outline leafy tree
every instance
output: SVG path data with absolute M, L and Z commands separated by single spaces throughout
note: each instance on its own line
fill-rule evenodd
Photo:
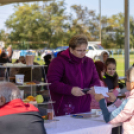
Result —
M 80 5 L 75 5 L 71 6 L 71 7 L 74 12 L 76 16 L 75 18 L 73 14 L 70 14 L 70 24 L 69 33 L 71 36 L 75 34 L 85 34 L 88 38 L 89 40 L 93 40 L 93 37 L 91 37 L 92 33 L 90 30 L 91 23 L 90 22 L 92 18 L 91 12 L 90 9 L 89 11 L 87 7 L 83 7 Z M 94 12 L 93 10 L 92 12 Z
M 0 40 L 2 41 L 6 41 L 7 36 L 4 30 L 0 30 Z
M 130 46 L 133 50 L 134 48 L 134 18 L 131 17 L 130 20 Z
M 29 48 L 40 48 L 42 43 L 44 44 L 46 43 L 49 48 L 51 45 L 56 48 L 57 44 L 62 42 L 61 39 L 62 36 L 64 31 L 64 21 L 65 21 L 67 17 L 65 14 L 64 1 L 57 2 L 53 1 L 53 2 L 43 6 L 42 7 L 37 4 L 33 4 L 31 5 L 25 4 L 21 6 L 19 5 L 15 6 L 15 13 L 11 15 L 7 21 L 6 20 L 6 25 L 8 28 L 12 28 L 12 31 L 10 35 L 10 39 L 14 41 L 19 41 L 25 43 L 23 42 L 28 42 L 29 46 Z
M 9 28 L 12 28 L 12 32 L 11 33 L 10 38 L 15 41 L 20 41 L 22 42 L 27 41 L 31 42 L 38 41 L 36 42 L 40 41 L 38 39 L 38 33 L 36 31 L 40 29 L 39 23 L 38 22 L 38 18 L 41 18 L 42 17 L 40 12 L 39 11 L 39 6 L 36 4 L 31 5 L 31 6 L 27 4 L 22 5 L 24 6 L 15 6 L 15 13 L 12 14 L 6 22 L 6 26 Z M 29 42 L 29 47 L 32 48 L 32 43 L 30 44 Z
M 52 2 L 48 5 L 45 6 L 43 10 L 44 14 L 45 21 L 46 23 L 45 30 L 44 34 L 46 38 L 46 39 L 48 42 L 48 47 L 57 47 L 57 45 L 63 45 L 64 34 L 66 29 L 66 24 L 65 20 L 66 21 L 68 17 L 65 12 L 65 2 L 63 1 L 56 2 L 54 1 Z
M 119 13 L 119 14 L 111 16 L 111 17 L 106 19 L 107 23 L 107 26 L 104 28 L 102 29 L 106 31 L 104 36 L 105 36 L 103 39 L 103 43 L 104 42 L 105 42 L 106 49 L 107 48 L 109 48 L 107 47 L 112 48 L 114 46 L 117 48 L 123 48 L 124 42 L 124 15 L 121 13 Z M 106 40 L 108 41 L 104 41 L 105 40 Z
M 49 48 L 55 48 L 58 46 L 68 45 L 70 38 L 76 34 L 85 34 L 88 38 L 89 41 L 95 41 L 99 40 L 99 29 L 100 31 L 99 24 L 99 15 L 94 11 L 80 5 L 72 5 L 71 8 L 72 9 L 71 13 L 67 13 L 66 10 L 65 0 L 59 1 L 53 0 L 55 1 L 48 2 L 44 2 L 43 6 L 41 6 L 37 3 L 36 3 L 30 5 L 26 3 L 22 5 L 17 4 L 14 8 L 15 12 L 9 17 L 5 23 L 8 28 L 12 29 L 11 33 L 8 34 L 1 30 L 0 33 L 0 40 L 6 41 L 7 44 L 12 43 L 14 48 L 24 49 L 31 48 L 37 49 L 42 48 L 48 47 Z M 101 25 L 102 33 L 102 45 L 106 48 L 124 48 L 124 15 L 123 13 L 119 13 L 115 15 L 113 15 L 110 17 L 104 16 L 103 15 L 101 19 L 102 27 Z M 134 48 L 134 18 L 130 16 L 130 44 L 131 48 Z

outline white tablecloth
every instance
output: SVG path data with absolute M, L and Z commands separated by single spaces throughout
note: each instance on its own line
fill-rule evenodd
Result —
M 61 117 L 56 117 L 56 119 L 60 120 L 58 121 L 49 123 L 45 123 L 45 127 L 47 132 L 47 134 L 111 134 L 111 131 L 113 127 L 120 126 L 120 124 L 113 125 L 109 124 L 107 124 L 103 121 L 103 117 L 101 116 L 96 118 L 94 117 L 86 119 L 74 118 L 70 116 L 59 116 Z

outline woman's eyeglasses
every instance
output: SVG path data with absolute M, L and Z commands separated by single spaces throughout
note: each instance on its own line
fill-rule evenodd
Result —
M 90 50 L 87 49 L 85 50 L 75 50 L 79 53 L 86 53 Z

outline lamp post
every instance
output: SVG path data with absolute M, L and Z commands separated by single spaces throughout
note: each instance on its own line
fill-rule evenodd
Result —
M 99 24 L 100 32 L 100 43 L 101 41 L 101 0 L 99 0 L 99 8 L 100 12 L 99 10 L 100 14 L 99 16 L 100 20 L 100 26 Z

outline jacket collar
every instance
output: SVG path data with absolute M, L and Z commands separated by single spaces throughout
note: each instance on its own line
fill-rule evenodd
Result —
M 79 58 L 75 56 L 69 52 L 70 56 L 70 60 L 74 62 L 74 63 L 78 63 L 78 64 L 82 63 L 83 59 L 84 58 Z
M 61 52 L 58 56 L 61 56 L 68 59 L 70 62 L 79 64 L 82 63 L 85 58 L 86 57 L 82 58 L 79 58 L 70 53 L 69 48 L 68 49 Z
M 110 77 L 113 78 L 113 76 L 109 75 L 106 71 L 105 75 L 106 77 Z
M 0 107 L 0 116 L 2 116 L 12 114 L 17 114 L 27 112 L 38 112 L 38 109 L 31 104 L 25 103 L 20 99 L 15 99 L 7 103 L 2 107 Z

